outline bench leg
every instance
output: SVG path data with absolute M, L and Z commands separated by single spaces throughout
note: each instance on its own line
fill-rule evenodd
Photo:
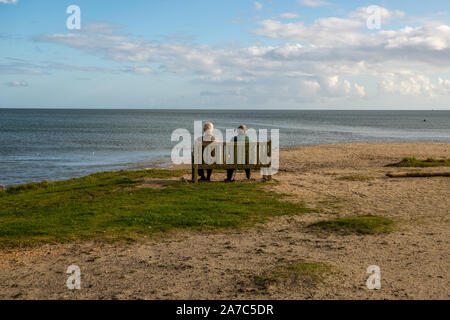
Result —
M 193 183 L 198 183 L 198 170 L 196 166 L 193 166 L 192 169 L 192 179 Z
M 269 169 L 271 168 L 262 168 L 261 170 L 261 174 L 264 181 L 271 181 L 272 179 L 272 170 Z

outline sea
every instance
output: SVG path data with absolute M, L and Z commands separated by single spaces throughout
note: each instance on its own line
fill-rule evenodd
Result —
M 225 130 L 234 128 L 245 123 L 249 128 L 260 129 L 279 129 L 280 147 L 307 145 L 361 142 L 450 142 L 450 111 L 347 111 L 325 110 L 196 110 L 64 109 L 0 109 L 0 185 L 9 186 L 44 180 L 52 181 L 84 176 L 93 172 L 154 167 L 164 167 L 170 164 L 171 149 L 178 143 L 171 141 L 172 132 L 177 129 L 187 129 L 193 134 L 195 121 L 210 121 L 225 134 Z

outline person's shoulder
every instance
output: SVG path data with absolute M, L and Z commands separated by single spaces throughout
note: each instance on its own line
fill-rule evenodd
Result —
M 199 141 L 208 142 L 219 142 L 219 141 L 215 136 L 211 135 L 204 135 L 204 136 L 200 138 L 201 140 Z
M 242 136 L 235 136 L 233 139 L 234 142 L 238 142 L 240 140 L 241 142 L 244 138 L 245 140 L 245 142 L 249 142 L 249 137 L 247 135 L 243 135 L 244 137 L 243 139 Z

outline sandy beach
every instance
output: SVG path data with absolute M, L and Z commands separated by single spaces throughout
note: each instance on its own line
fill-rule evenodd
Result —
M 424 168 L 388 168 L 384 166 L 400 161 L 403 157 L 414 156 L 421 159 L 431 158 L 450 158 L 450 143 L 356 143 L 297 147 L 280 151 L 280 171 L 274 178 L 277 184 L 267 184 L 267 188 L 274 192 L 290 195 L 286 201 L 302 202 L 314 210 L 310 213 L 271 218 L 269 222 L 246 229 L 216 231 L 212 232 L 176 231 L 153 238 L 127 244 L 89 241 L 66 244 L 49 244 L 34 248 L 1 250 L 0 255 L 0 299 L 450 299 L 450 278 L 448 272 L 450 268 L 450 177 L 418 178 L 386 178 L 387 171 L 449 172 L 448 167 Z M 396 222 L 392 233 L 371 235 L 326 233 L 311 230 L 308 225 L 319 220 L 374 215 L 388 218 Z M 275 282 L 262 289 L 254 279 L 259 275 L 280 265 L 299 260 L 318 262 L 330 266 L 330 270 L 321 281 L 310 281 L 306 278 Z M 73 264 L 79 265 L 82 271 L 82 290 L 69 291 L 65 285 L 67 267 Z M 381 268 L 382 289 L 370 290 L 366 288 L 367 267 L 371 265 L 377 265 Z M 213 174 L 213 183 L 221 183 L 225 174 Z M 238 172 L 236 184 L 244 181 L 245 175 Z M 259 173 L 253 173 L 254 181 L 260 180 Z

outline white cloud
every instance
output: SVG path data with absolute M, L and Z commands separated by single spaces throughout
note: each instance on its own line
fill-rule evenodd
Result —
M 295 13 L 291 13 L 290 12 L 286 13 L 283 13 L 278 16 L 282 19 L 295 19 L 299 18 L 299 14 Z
M 328 5 L 328 2 L 321 0 L 297 0 L 297 1 L 299 4 L 311 7 L 318 7 Z
M 118 25 L 107 22 L 94 22 L 89 24 L 88 24 L 80 29 L 80 32 L 89 33 L 112 34 L 117 30 L 123 28 L 123 26 L 122 25 Z
M 268 37 L 306 42 L 317 46 L 328 47 L 336 46 L 340 44 L 346 46 L 364 42 L 371 42 L 373 37 L 372 34 L 367 33 L 366 24 L 369 15 L 366 8 L 357 8 L 356 10 L 348 14 L 348 16 L 343 18 L 337 17 L 320 18 L 308 25 L 301 21 L 292 23 L 285 23 L 272 19 L 264 20 L 259 23 L 261 28 L 254 30 L 255 34 Z M 404 17 L 405 13 L 398 10 L 390 11 L 380 6 L 382 23 L 387 24 L 387 22 Z
M 368 33 L 363 19 L 329 17 L 331 18 L 321 18 L 308 25 L 301 22 L 285 23 L 275 20 L 265 20 L 260 23 L 260 28 L 253 30 L 255 34 L 271 38 L 294 41 L 302 44 L 303 48 L 297 55 L 301 54 L 302 58 L 306 58 L 329 61 L 340 60 L 354 62 L 365 62 L 365 68 L 375 67 L 381 63 L 387 64 L 395 62 L 400 69 L 406 64 L 416 63 L 421 65 L 425 64 L 437 68 L 445 67 L 450 61 L 450 26 L 437 23 L 428 23 L 424 25 L 415 27 L 406 27 L 396 30 L 383 30 Z M 391 17 L 404 15 L 398 12 L 394 14 L 384 13 Z
M 339 43 L 346 45 L 348 45 L 360 39 L 363 35 L 356 32 L 356 29 L 361 27 L 363 25 L 361 21 L 353 19 L 333 18 L 325 18 L 317 19 L 312 25 L 306 25 L 302 22 L 285 23 L 275 20 L 265 20 L 259 23 L 262 28 L 254 30 L 255 34 L 272 38 L 292 40 L 306 42 L 321 46 L 334 46 Z
M 446 90 L 450 90 L 450 80 L 444 80 L 441 78 L 439 78 L 438 81 L 439 85 L 444 89 Z
M 382 24 L 390 22 L 390 21 L 395 19 L 404 18 L 406 14 L 402 11 L 398 10 L 389 10 L 383 7 L 377 6 L 380 11 L 380 15 L 381 21 Z M 360 7 L 355 10 L 355 11 L 350 13 L 349 16 L 351 18 L 358 18 L 364 20 L 362 21 L 366 21 L 373 13 L 372 11 L 368 12 L 368 7 Z
M 62 70 L 63 71 L 80 71 L 92 73 L 93 72 L 106 73 L 117 72 L 117 70 L 109 68 L 104 68 L 96 66 L 84 66 L 72 65 L 64 63 L 52 61 L 31 62 L 23 59 L 13 58 L 8 58 L 8 57 L 4 59 L 8 61 L 7 63 L 0 63 L 0 74 L 9 74 L 44 75 L 50 75 L 52 71 Z
M 129 67 L 124 69 L 125 72 L 129 72 L 139 74 L 151 74 L 155 72 L 152 68 L 147 67 L 143 66 L 135 66 L 133 67 Z
M 398 74 L 389 73 L 385 74 L 382 81 L 380 83 L 381 90 L 387 93 L 394 94 L 418 96 L 424 96 L 433 97 L 439 95 L 446 95 L 450 94 L 450 80 L 444 80 L 441 78 L 434 82 L 428 77 L 424 75 L 411 72 L 396 73 Z
M 450 93 L 450 80 L 437 80 L 439 73 L 450 72 L 450 26 L 428 22 L 424 25 L 393 30 L 385 29 L 374 32 L 368 32 L 365 21 L 364 10 L 359 8 L 344 17 L 319 18 L 308 25 L 303 22 L 286 23 L 273 19 L 261 21 L 254 33 L 261 36 L 283 40 L 280 45 L 257 45 L 248 47 L 230 46 L 212 46 L 180 41 L 158 42 L 139 39 L 115 33 L 78 33 L 56 34 L 37 37 L 37 41 L 64 45 L 89 54 L 97 55 L 110 60 L 131 65 L 121 71 L 148 74 L 170 73 L 188 77 L 192 83 L 201 83 L 204 94 L 200 95 L 204 99 L 220 99 L 220 92 L 231 93 L 230 103 L 253 103 L 323 101 L 351 98 L 367 98 L 369 92 L 374 92 L 367 86 L 378 82 L 378 91 L 383 94 L 418 95 L 427 96 L 446 95 Z M 383 10 L 382 15 L 386 19 L 400 19 L 404 17 L 403 12 Z
M 12 80 L 14 81 L 6 82 L 5 84 L 6 86 L 11 87 L 28 87 L 28 83 L 26 81 L 20 80 Z
M 354 89 L 357 96 L 364 97 L 366 96 L 365 87 L 361 86 L 356 83 L 354 85 Z
M 18 0 L 0 0 L 0 3 L 9 4 L 14 4 L 18 3 Z
M 260 89 L 262 94 L 266 92 L 273 92 L 272 96 L 287 97 L 282 95 L 283 90 L 287 90 L 293 99 L 303 100 L 308 99 L 319 98 L 323 99 L 353 96 L 358 97 L 362 96 L 362 86 L 353 84 L 346 80 L 341 80 L 334 74 L 329 77 L 320 73 L 324 70 L 319 70 L 309 61 L 296 58 L 303 53 L 303 47 L 299 44 L 290 43 L 280 46 L 255 46 L 244 48 L 214 48 L 209 46 L 186 43 L 156 43 L 148 41 L 137 40 L 123 36 L 72 34 L 58 34 L 38 38 L 41 41 L 64 44 L 91 54 L 101 54 L 106 58 L 121 62 L 127 62 L 139 64 L 160 63 L 162 71 L 179 74 L 191 74 L 196 75 L 196 81 L 204 84 L 221 85 L 239 87 L 245 86 L 248 93 L 255 92 L 254 97 Z M 154 73 L 153 69 L 133 67 L 134 72 Z
M 336 76 L 331 76 L 319 79 L 318 82 L 322 91 L 322 96 L 329 97 L 347 97 L 351 96 L 364 97 L 365 95 L 365 87 L 354 82 L 353 86 L 348 80 L 340 80 L 338 75 L 334 75 Z
M 264 7 L 262 6 L 264 5 L 259 2 L 255 1 L 254 4 L 254 9 L 257 11 L 262 11 Z

